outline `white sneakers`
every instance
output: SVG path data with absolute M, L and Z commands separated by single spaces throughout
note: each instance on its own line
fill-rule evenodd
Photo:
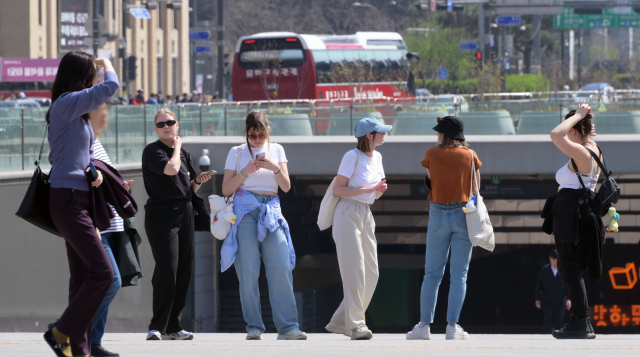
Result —
M 421 328 L 421 324 L 419 322 L 406 336 L 406 340 L 430 340 L 431 338 L 430 328 L 429 324 L 424 324 Z M 446 332 L 446 340 L 465 340 L 469 339 L 469 334 L 465 331 L 457 323 L 453 326 L 447 323 Z
M 184 330 L 176 333 L 171 333 L 163 335 L 157 330 L 150 330 L 145 340 L 193 340 L 194 336 L 191 332 L 188 332 Z
M 184 330 L 182 330 L 176 333 L 171 333 L 164 335 L 162 335 L 162 340 L 193 340 L 194 336 L 192 333 Z
M 249 331 L 246 337 L 246 340 L 262 340 L 262 336 L 261 338 L 262 333 L 263 332 L 258 329 L 254 329 Z
M 278 340 L 307 340 L 307 334 L 303 332 L 298 329 L 294 329 L 282 334 L 278 334 L 277 339 Z
M 419 324 L 416 324 L 412 331 L 411 331 L 406 335 L 406 339 L 409 340 L 429 340 L 431 339 L 430 328 L 429 324 L 424 324 L 421 328 L 421 323 L 417 323 Z
M 146 338 L 146 340 L 162 340 L 160 332 L 156 330 L 151 330 L 148 334 Z
M 329 332 L 335 334 L 340 334 L 344 335 L 348 337 L 351 337 L 352 333 L 352 331 L 347 329 L 343 326 L 340 326 L 330 323 L 324 328 Z
M 454 326 L 448 324 L 446 330 L 446 339 L 449 340 L 465 340 L 469 339 L 469 334 L 465 331 L 457 324 Z
M 351 331 L 351 340 L 370 340 L 373 336 L 372 332 L 370 331 L 366 325 L 361 325 L 356 328 L 352 330 Z

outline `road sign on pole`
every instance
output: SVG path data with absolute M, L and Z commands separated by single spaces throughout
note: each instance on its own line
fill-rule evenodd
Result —
M 432 11 L 436 11 L 437 9 L 437 4 L 436 0 L 430 0 L 430 10 Z
M 189 39 L 190 41 L 209 40 L 211 36 L 209 31 L 196 31 L 194 32 L 189 32 Z
M 515 16 L 498 16 L 496 19 L 496 24 L 500 26 L 519 26 L 521 23 L 521 16 L 517 15 Z
M 195 48 L 195 52 L 200 53 L 210 53 L 211 51 L 211 46 L 196 46 Z
M 640 27 L 640 14 L 636 13 L 633 7 L 629 6 L 605 6 L 603 10 L 602 14 L 591 15 L 575 14 L 572 7 L 565 7 L 562 13 L 554 16 L 554 29 L 579 29 L 602 28 L 623 28 Z
M 447 10 L 448 12 L 452 12 L 453 8 L 453 1 L 451 0 L 447 0 L 446 5 L 447 3 Z
M 461 41 L 459 45 L 459 49 L 462 50 L 476 50 L 478 49 L 478 45 L 476 42 L 472 41 Z

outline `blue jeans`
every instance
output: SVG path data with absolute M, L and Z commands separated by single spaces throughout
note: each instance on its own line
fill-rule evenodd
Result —
M 467 274 L 472 254 L 472 245 L 469 239 L 467 230 L 466 215 L 462 210 L 465 204 L 438 204 L 432 203 L 430 208 L 427 239 L 425 273 L 421 291 L 421 321 L 425 323 L 433 323 L 434 314 L 437 300 L 438 291 L 444 272 L 450 249 L 451 249 L 450 272 L 450 289 L 448 299 L 447 322 L 458 323 L 461 309 L 465 298 Z
M 262 318 L 260 297 L 258 281 L 261 267 L 261 255 L 265 266 L 270 301 L 275 325 L 279 334 L 283 334 L 291 330 L 299 328 L 297 308 L 293 288 L 293 279 L 290 261 L 288 243 L 282 227 L 280 227 L 273 232 L 268 232 L 262 243 L 257 238 L 258 214 L 261 210 L 257 209 L 245 215 L 238 225 L 237 235 L 238 249 L 234 265 L 239 279 L 239 287 L 243 316 L 247 324 L 247 331 L 258 329 L 264 332 L 265 328 Z M 270 202 L 275 196 L 252 193 L 260 203 Z
M 105 297 L 94 316 L 91 331 L 91 344 L 100 344 L 105 331 L 109 307 L 114 298 L 121 287 L 122 283 L 121 277 L 111 248 L 112 240 L 112 233 L 101 233 L 102 242 L 113 268 L 114 274 L 114 279 Z

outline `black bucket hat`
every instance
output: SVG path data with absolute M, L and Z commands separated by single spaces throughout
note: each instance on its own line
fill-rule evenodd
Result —
M 458 118 L 454 116 L 448 116 L 444 117 L 437 117 L 437 125 L 432 129 L 438 132 L 458 140 L 465 140 L 464 133 L 464 123 Z

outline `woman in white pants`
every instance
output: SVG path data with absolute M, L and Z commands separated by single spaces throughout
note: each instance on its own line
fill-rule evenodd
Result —
M 355 127 L 355 135 L 358 140 L 357 148 L 346 153 L 343 158 L 336 179 L 333 192 L 334 196 L 341 197 L 334 214 L 332 233 L 335 242 L 341 276 L 343 284 L 344 298 L 326 328 L 329 332 L 350 336 L 352 340 L 367 340 L 372 338 L 372 332 L 366 327 L 365 312 L 373 295 L 378 279 L 377 243 L 375 236 L 375 223 L 369 206 L 387 190 L 381 155 L 374 148 L 384 143 L 385 134 L 392 130 L 391 126 L 381 124 L 375 118 L 366 118 L 359 121 Z

